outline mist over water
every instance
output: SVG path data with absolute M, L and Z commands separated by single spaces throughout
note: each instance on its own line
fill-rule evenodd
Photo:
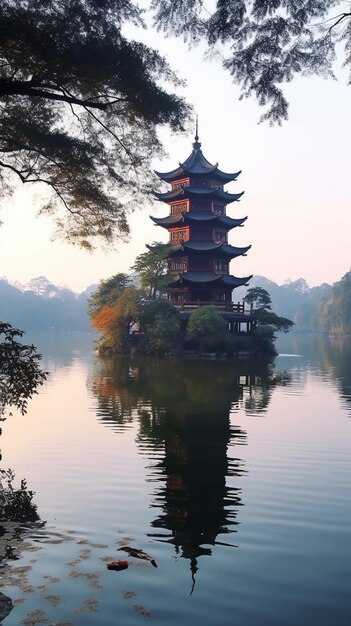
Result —
M 282 354 L 272 366 L 245 361 L 155 360 L 146 358 L 103 361 L 94 358 L 92 337 L 45 334 L 30 338 L 43 354 L 44 367 L 52 372 L 44 388 L 32 401 L 27 416 L 14 415 L 4 423 L 1 441 L 4 468 L 11 467 L 35 492 L 35 500 L 42 523 L 2 529 L 2 590 L 15 605 L 2 622 L 7 626 L 46 624 L 100 625 L 131 624 L 154 620 L 161 624 L 267 626 L 349 625 L 351 616 L 349 600 L 350 563 L 351 465 L 351 342 L 310 337 L 285 336 L 278 345 Z M 158 565 L 129 556 L 119 548 L 129 546 L 144 550 Z M 129 568 L 120 572 L 107 571 L 107 562 L 128 558 Z

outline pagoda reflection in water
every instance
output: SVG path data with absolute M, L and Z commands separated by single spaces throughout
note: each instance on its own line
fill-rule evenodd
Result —
M 124 357 L 111 362 L 92 380 L 92 387 L 98 399 L 98 415 L 102 422 L 118 429 L 123 428 L 123 421 L 139 420 L 138 444 L 143 455 L 148 459 L 147 480 L 155 483 L 151 504 L 156 513 L 147 536 L 175 545 L 176 554 L 190 561 L 190 568 L 194 586 L 196 572 L 199 566 L 199 557 L 211 555 L 214 546 L 220 544 L 234 547 L 235 543 L 227 537 L 235 531 L 238 511 L 242 503 L 241 490 L 236 481 L 245 471 L 242 461 L 231 453 L 236 446 L 246 444 L 246 433 L 239 427 L 230 425 L 230 413 L 246 404 L 248 398 L 254 397 L 255 382 L 259 386 L 260 410 L 269 402 L 268 370 L 264 370 L 258 378 L 248 366 L 216 361 L 156 361 L 149 359 L 129 360 Z

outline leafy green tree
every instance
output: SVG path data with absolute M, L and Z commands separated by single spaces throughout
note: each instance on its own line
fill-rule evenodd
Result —
M 242 98 L 255 95 L 259 104 L 268 108 L 261 118 L 277 124 L 288 116 L 288 104 L 281 85 L 290 82 L 296 76 L 311 76 L 333 77 L 333 64 L 336 54 L 336 46 L 343 47 L 345 52 L 344 64 L 351 67 L 351 8 L 339 0 L 217 0 L 212 9 L 201 0 L 180 0 L 174 3 L 167 0 L 153 0 L 152 5 L 156 11 L 155 21 L 159 29 L 183 38 L 192 44 L 205 40 L 211 53 L 219 52 L 225 69 L 229 71 L 236 85 L 240 85 Z
M 167 123 L 175 130 L 181 130 L 190 111 L 183 99 L 166 91 L 164 83 L 179 84 L 178 79 L 157 51 L 126 37 L 124 25 L 144 26 L 142 11 L 134 1 L 126 0 L 3 0 L 0 5 L 0 170 L 2 187 L 13 187 L 16 179 L 25 184 L 41 183 L 48 191 L 48 201 L 43 204 L 41 211 L 57 214 L 57 227 L 69 240 L 90 248 L 99 238 L 110 244 L 116 237 L 125 237 L 129 232 L 126 206 L 132 207 L 139 197 L 142 181 L 144 197 L 151 184 L 150 159 L 160 147 L 155 127 Z
M 256 312 L 256 318 L 261 326 L 266 325 L 264 326 L 270 325 L 269 326 L 274 328 L 274 330 L 286 333 L 294 326 L 294 322 L 291 320 L 282 316 L 279 316 L 275 313 L 271 311 L 263 310 Z
M 187 326 L 186 337 L 187 341 L 198 350 L 203 351 L 211 351 L 224 350 L 228 347 L 229 334 L 226 323 L 224 319 L 213 305 L 205 305 L 194 310 L 191 315 Z
M 165 300 L 159 300 L 153 302 L 146 306 L 141 317 L 141 326 L 144 333 L 144 337 L 140 347 L 143 353 L 162 356 L 172 351 L 178 351 L 181 349 L 182 341 L 180 326 L 180 316 L 179 312 L 174 305 Z
M 255 287 L 247 290 L 247 294 L 244 298 L 244 301 L 254 305 L 254 313 L 257 321 L 260 326 L 269 326 L 278 331 L 288 332 L 294 324 L 294 322 L 284 317 L 278 315 L 271 311 L 271 299 L 269 293 L 264 289 L 260 287 Z
M 247 290 L 247 294 L 244 298 L 244 301 L 254 305 L 253 315 L 255 316 L 256 326 L 254 330 L 254 335 L 258 341 L 257 346 L 261 351 L 274 354 L 274 341 L 276 338 L 275 331 L 288 332 L 295 323 L 287 318 L 278 315 L 271 310 L 271 299 L 269 293 L 264 289 L 260 287 L 255 287 Z
M 170 244 L 166 244 L 155 241 L 152 245 L 147 246 L 148 251 L 139 255 L 131 269 L 140 277 L 142 289 L 146 291 L 147 296 L 149 300 L 155 300 L 163 295 L 166 291 L 169 280 L 167 259 L 169 255 L 170 248 Z
M 258 286 L 252 288 L 248 289 L 246 296 L 244 297 L 244 301 L 254 306 L 256 310 L 271 310 L 271 298 L 268 292 L 264 289 Z
M 24 414 L 27 408 L 27 401 L 37 392 L 37 388 L 45 382 L 46 374 L 41 369 L 39 365 L 41 355 L 37 354 L 36 349 L 33 345 L 26 345 L 19 342 L 17 338 L 22 337 L 24 333 L 20 330 L 13 328 L 10 324 L 0 322 L 0 416 L 4 414 L 5 409 L 12 406 L 17 408 Z
M 118 273 L 110 278 L 100 281 L 98 288 L 88 297 L 88 313 L 91 318 L 101 309 L 106 305 L 111 307 L 115 305 L 116 301 L 124 291 L 126 289 L 132 285 L 131 277 L 124 273 Z

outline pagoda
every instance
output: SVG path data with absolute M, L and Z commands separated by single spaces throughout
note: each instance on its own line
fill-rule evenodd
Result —
M 229 274 L 229 264 L 232 259 L 246 254 L 251 246 L 239 247 L 228 244 L 228 233 L 234 228 L 241 227 L 248 217 L 232 218 L 227 215 L 226 206 L 231 203 L 239 201 L 243 193 L 230 193 L 224 190 L 224 185 L 237 179 L 240 172 L 226 173 L 219 169 L 218 164 L 213 165 L 204 157 L 199 140 L 197 123 L 192 152 L 189 157 L 174 170 L 167 172 L 155 172 L 159 179 L 170 184 L 172 188 L 165 192 L 153 192 L 157 199 L 169 205 L 169 214 L 163 218 L 151 217 L 155 224 L 168 230 L 171 249 L 168 260 L 170 274 L 172 279 L 168 286 L 168 298 L 174 304 L 189 315 L 194 308 L 206 304 L 215 305 L 221 312 L 232 313 L 245 313 L 244 305 L 233 305 L 232 298 L 233 289 L 247 284 L 252 276 L 240 278 Z

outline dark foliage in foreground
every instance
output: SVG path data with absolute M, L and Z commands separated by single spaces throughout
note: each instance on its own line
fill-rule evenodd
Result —
M 0 470 L 0 520 L 4 521 L 25 522 L 33 522 L 40 519 L 37 511 L 37 507 L 33 502 L 34 492 L 27 489 L 27 484 L 25 479 L 22 480 L 19 489 L 14 486 L 15 473 L 10 469 L 6 470 Z
M 0 324 L 0 415 L 3 413 L 6 407 L 11 406 L 18 408 L 22 413 L 26 413 L 27 402 L 37 391 L 38 386 L 42 385 L 46 378 L 46 374 L 41 369 L 39 365 L 41 355 L 37 354 L 36 349 L 33 345 L 25 345 L 16 340 L 24 335 L 23 331 L 13 328 L 10 324 L 1 322 Z
M 116 238 L 125 238 L 129 231 L 127 212 L 151 186 L 150 160 L 161 148 L 156 132 L 158 125 L 168 124 L 175 130 L 181 130 L 190 110 L 181 98 L 167 91 L 164 85 L 171 83 L 172 90 L 180 82 L 157 51 L 125 36 L 123 26 L 128 25 L 143 27 L 142 11 L 131 0 L 30 0 L 2 0 L 0 7 L 0 181 L 3 190 L 13 188 L 17 179 L 26 184 L 40 183 L 49 192 L 41 210 L 55 215 L 58 228 L 68 240 L 90 248 L 98 239 L 111 244 Z

